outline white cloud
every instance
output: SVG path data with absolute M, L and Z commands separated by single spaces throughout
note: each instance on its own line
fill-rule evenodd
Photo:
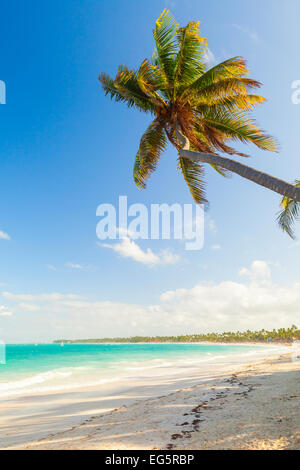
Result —
M 133 238 L 135 234 L 130 230 L 128 228 L 116 227 L 116 233 L 119 234 L 119 238 L 121 239 L 126 238 Z
M 208 217 L 207 221 L 207 225 L 209 230 L 212 234 L 216 235 L 217 231 L 216 223 L 215 222 L 212 218 Z
M 213 66 L 217 64 L 217 61 L 212 51 L 207 47 L 205 55 L 205 61 L 209 66 Z
M 66 267 L 76 270 L 80 270 L 89 271 L 96 269 L 94 266 L 82 265 L 81 264 L 68 262 L 68 263 L 65 264 Z
M 48 302 L 61 301 L 71 299 L 71 300 L 76 299 L 80 299 L 81 297 L 76 295 L 70 294 L 53 293 L 49 294 L 39 294 L 35 295 L 27 294 L 15 294 L 8 292 L 2 292 L 2 296 L 8 300 L 24 302 Z
M 5 240 L 10 240 L 11 238 L 7 233 L 1 230 L 0 231 L 0 239 Z
M 256 31 L 255 30 L 251 30 L 250 28 L 242 26 L 238 24 L 233 24 L 233 27 L 247 35 L 249 38 L 255 42 L 259 42 L 259 37 Z
M 56 271 L 57 270 L 55 266 L 50 264 L 48 264 L 46 265 L 47 269 L 54 271 Z
M 265 283 L 270 281 L 271 275 L 271 271 L 269 267 L 267 262 L 258 260 L 252 263 L 250 269 L 244 268 L 240 269 L 239 274 L 241 276 L 246 276 L 252 282 L 261 282 Z
M 221 250 L 221 245 L 212 245 L 211 248 L 212 249 L 210 250 L 217 251 Z
M 103 247 L 111 249 L 116 252 L 121 256 L 126 258 L 130 258 L 137 262 L 150 266 L 161 265 L 174 264 L 179 261 L 179 256 L 173 254 L 167 250 L 163 250 L 158 254 L 156 254 L 149 248 L 145 251 L 142 250 L 137 243 L 125 236 L 120 243 L 112 244 L 98 244 Z
M 84 269 L 84 266 L 82 265 L 69 262 L 65 264 L 65 266 L 73 269 L 80 269 L 78 270 Z
M 8 308 L 4 306 L 0 306 L 0 316 L 11 316 L 12 314 L 12 312 L 8 310 Z
M 54 294 L 32 295 L 30 302 L 27 295 L 17 295 L 5 293 L 5 298 L 18 303 L 18 309 L 22 309 L 19 302 L 35 304 L 41 311 L 29 313 L 26 305 L 26 315 L 14 316 L 16 323 L 11 323 L 11 341 L 46 340 L 58 338 L 90 338 L 114 336 L 153 335 L 170 335 L 206 332 L 217 332 L 253 329 L 287 327 L 293 324 L 299 325 L 300 282 L 287 286 L 281 286 L 274 283 L 270 277 L 269 264 L 263 261 L 254 261 L 249 268 L 241 268 L 240 273 L 246 276 L 244 283 L 227 280 L 217 283 L 202 282 L 189 289 L 181 288 L 164 292 L 156 304 L 146 306 L 135 304 L 105 301 L 91 301 L 74 295 Z
M 27 312 L 36 312 L 40 310 L 41 309 L 39 305 L 32 303 L 33 304 L 27 303 L 21 303 L 19 304 L 18 305 L 18 309 Z
M 171 251 L 167 250 L 162 250 L 160 253 L 160 264 L 176 264 L 180 259 L 179 255 L 173 254 Z

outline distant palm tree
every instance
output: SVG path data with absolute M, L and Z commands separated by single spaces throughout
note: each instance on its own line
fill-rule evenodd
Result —
M 277 151 L 277 146 L 275 140 L 257 127 L 249 115 L 254 107 L 266 99 L 248 91 L 262 86 L 258 81 L 246 77 L 249 72 L 242 57 L 233 57 L 207 70 L 207 41 L 200 36 L 199 23 L 191 22 L 185 27 L 180 28 L 169 11 L 165 10 L 156 22 L 153 33 L 156 45 L 151 62 L 145 59 L 137 71 L 131 70 L 120 64 L 115 80 L 101 72 L 99 79 L 106 93 L 117 101 L 125 102 L 130 107 L 135 107 L 141 111 L 154 115 L 154 119 L 141 139 L 133 170 L 134 181 L 139 188 L 145 188 L 147 179 L 156 168 L 161 154 L 166 149 L 168 140 L 179 150 L 178 166 L 183 175 L 195 202 L 200 203 L 206 202 L 204 187 L 204 170 L 203 163 L 208 163 L 224 177 L 229 171 L 237 174 L 284 196 L 283 205 L 284 212 L 279 219 L 280 226 L 292 236 L 291 225 L 295 216 L 294 208 L 300 201 L 300 186 L 290 184 L 247 166 L 230 158 L 221 156 L 216 152 L 222 152 L 230 155 L 249 156 L 234 149 L 228 142 L 232 141 L 249 142 L 264 150 Z

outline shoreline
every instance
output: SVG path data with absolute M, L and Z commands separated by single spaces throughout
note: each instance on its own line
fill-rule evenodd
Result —
M 282 355 L 246 366 L 240 371 L 224 377 L 210 384 L 209 390 L 201 385 L 183 389 L 167 395 L 121 407 L 107 414 L 94 417 L 69 431 L 58 433 L 24 448 L 30 450 L 88 450 L 182 450 L 300 450 L 300 392 L 299 387 L 300 363 L 290 362 L 290 355 Z M 288 374 L 283 384 L 281 378 L 282 374 Z M 294 390 L 297 383 L 299 389 Z
M 296 342 L 280 341 L 276 342 L 258 341 L 249 342 L 251 341 L 230 342 L 212 341 L 201 341 L 185 342 L 181 341 L 157 342 L 152 342 L 147 342 L 81 342 L 64 342 L 62 346 L 73 345 L 132 345 L 140 345 L 138 344 L 146 345 L 150 344 L 157 345 L 171 344 L 174 345 L 181 344 L 190 345 L 195 344 L 199 345 L 203 344 L 208 345 L 225 345 L 232 346 L 236 345 L 269 346 L 291 346 Z M 11 346 L 34 345 L 60 345 L 62 342 L 44 342 L 40 343 L 34 342 L 29 343 L 6 343 L 6 346 Z
M 81 342 L 75 343 L 63 343 L 63 346 L 72 345 L 150 345 L 148 344 L 155 345 L 162 345 L 167 344 L 176 345 L 180 344 L 189 345 L 195 344 L 196 345 L 220 345 L 235 346 L 233 345 L 258 346 L 276 347 L 283 346 L 292 346 L 294 342 L 276 342 L 278 343 L 272 342 L 216 342 L 203 341 L 199 342 L 104 342 L 95 343 L 91 342 L 79 343 Z M 58 345 L 60 343 L 44 343 L 47 344 L 54 344 Z
M 242 362 L 222 365 L 214 363 L 213 374 L 210 366 L 203 368 L 203 364 L 197 368 L 197 373 L 193 374 L 189 370 L 181 375 L 171 376 L 161 379 L 154 376 L 135 381 L 134 387 L 129 381 L 125 381 L 117 390 L 113 384 L 89 388 L 75 392 L 55 393 L 39 396 L 19 397 L 10 400 L 13 408 L 12 413 L 12 419 L 16 414 L 16 408 L 25 404 L 27 408 L 20 420 L 20 436 L 15 436 L 1 431 L 4 441 L 0 448 L 24 449 L 29 448 L 57 448 L 62 449 L 77 448 L 122 449 L 149 448 L 153 449 L 149 443 L 156 439 L 155 427 L 161 428 L 160 417 L 155 411 L 163 406 L 162 400 L 169 402 L 175 395 L 180 403 L 186 399 L 185 395 L 193 394 L 193 390 L 197 390 L 199 402 L 202 391 L 206 397 L 205 401 L 216 400 L 214 389 L 219 390 L 229 388 L 224 386 L 224 381 L 229 380 L 233 375 L 245 373 L 258 365 L 270 363 L 279 357 L 291 358 L 289 348 L 285 348 L 283 352 L 264 351 L 265 355 L 261 358 L 248 358 Z M 138 416 L 139 429 L 132 433 L 132 438 L 124 442 L 109 441 L 108 436 L 99 431 L 99 426 L 105 428 L 112 417 L 122 421 L 123 417 L 132 422 L 128 429 L 133 430 Z M 174 414 L 172 410 L 166 418 L 167 425 L 156 443 L 159 449 L 167 448 L 166 437 L 170 437 L 178 431 L 178 423 L 173 426 Z M 296 369 L 300 377 L 300 361 L 293 362 L 287 359 L 291 373 Z M 30 411 L 37 400 L 39 405 L 38 419 L 30 418 Z M 144 433 L 152 437 L 150 441 L 137 444 L 135 439 Z M 118 424 L 109 427 L 109 435 L 113 435 L 118 432 Z M 148 419 L 151 415 L 156 416 L 156 422 L 153 430 L 153 423 Z M 29 426 L 32 430 L 25 439 L 23 435 Z M 182 413 L 178 410 L 176 417 L 179 421 L 183 418 Z M 143 411 L 145 406 L 149 408 L 148 414 Z M 180 440 L 180 446 L 188 444 Z M 49 428 L 49 416 L 52 421 Z M 191 432 L 187 428 L 184 432 Z M 16 423 L 16 419 L 11 420 Z M 98 431 L 94 432 L 96 427 Z
M 218 367 L 222 367 L 222 363 L 234 366 L 237 362 L 242 364 L 251 359 L 248 355 L 253 356 L 253 360 L 259 356 L 266 357 L 270 354 L 278 353 L 283 353 L 290 350 L 292 344 L 274 344 L 267 347 L 257 343 L 246 343 L 242 344 L 228 343 L 218 343 L 218 346 L 228 346 L 234 348 L 240 346 L 247 348 L 257 348 L 249 351 L 239 351 L 243 354 L 238 355 L 233 351 L 224 355 L 200 356 L 186 354 L 180 357 L 157 358 L 145 359 L 141 361 L 141 367 L 138 360 L 136 366 L 127 368 L 130 372 L 135 370 L 144 372 L 150 369 L 153 371 L 165 370 L 164 374 L 171 375 L 175 373 L 177 376 L 184 362 L 184 367 L 201 372 L 202 368 L 214 365 Z M 123 370 L 116 371 L 119 375 L 117 380 L 115 375 L 102 376 L 102 380 L 92 383 L 79 376 L 79 379 L 84 380 L 82 383 L 68 384 L 65 380 L 62 386 L 43 387 L 43 379 L 36 382 L 32 382 L 32 389 L 23 388 L 22 382 L 28 383 L 35 378 L 40 379 L 41 376 L 62 371 L 62 378 L 68 366 L 63 365 L 46 371 L 38 371 L 33 374 L 27 375 L 28 373 L 20 379 L 17 375 L 12 382 L 22 385 L 6 392 L 0 393 L 0 410 L 1 408 L 1 400 L 17 397 L 25 397 L 46 394 L 50 395 L 61 392 L 70 392 L 82 389 L 83 387 L 94 388 L 102 384 L 110 382 L 121 382 L 127 379 L 134 379 L 139 378 L 129 372 L 125 375 Z M 193 343 L 199 346 L 216 346 L 216 343 Z M 178 343 L 157 343 L 157 345 L 173 345 Z M 161 360 L 162 363 L 154 364 L 152 363 Z M 149 343 L 138 343 L 147 345 Z M 187 345 L 191 343 L 181 343 Z M 153 377 L 149 375 L 150 380 Z M 124 346 L 124 343 L 119 344 Z

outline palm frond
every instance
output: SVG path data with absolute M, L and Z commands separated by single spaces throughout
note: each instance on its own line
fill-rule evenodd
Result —
M 138 79 L 138 71 L 131 70 L 123 65 L 118 66 L 118 71 L 114 81 L 114 85 L 121 95 L 126 98 L 133 101 L 135 106 L 140 107 L 140 108 L 145 107 L 155 113 L 157 108 L 157 104 L 156 100 L 152 97 L 146 94 L 141 88 Z
M 229 171 L 225 169 L 220 167 L 221 166 L 211 164 L 210 166 L 218 173 L 222 176 L 226 178 L 230 178 L 232 175 L 230 171 L 229 173 Z
M 281 202 L 281 207 L 282 209 L 278 216 L 277 220 L 279 225 L 281 229 L 285 232 L 293 239 L 295 239 L 295 235 L 293 226 L 294 226 L 295 221 L 299 218 L 300 214 L 300 203 L 286 197 L 284 197 Z M 300 188 L 300 181 L 296 179 L 295 186 Z
M 201 126 L 197 121 L 195 125 L 194 133 L 197 137 L 199 141 L 206 145 L 205 153 L 215 153 L 220 150 L 231 155 L 239 155 L 245 157 L 249 156 L 239 152 L 225 144 L 222 135 L 220 131 L 208 133 L 204 131 L 204 126 Z M 217 173 L 226 178 L 230 178 L 232 175 L 229 171 L 217 165 L 212 164 L 210 165 Z M 199 151 L 204 151 L 196 145 L 192 145 L 190 150 Z M 215 137 L 219 133 L 218 139 Z
M 134 180 L 138 188 L 143 189 L 146 187 L 146 181 L 155 170 L 162 152 L 167 147 L 167 139 L 163 124 L 159 118 L 156 118 L 150 125 L 141 138 L 139 149 L 136 158 L 133 171 Z
M 153 52 L 151 60 L 152 65 L 157 66 L 155 67 L 159 67 L 160 66 L 158 52 L 156 46 L 153 51 Z
M 189 22 L 186 27 L 178 29 L 177 38 L 179 45 L 179 49 L 175 61 L 175 77 L 174 81 L 175 93 L 176 93 L 177 88 L 186 88 L 198 78 L 205 70 L 205 55 L 207 47 L 207 40 L 200 36 L 200 29 L 199 31 L 200 22 Z
M 200 163 L 179 157 L 178 162 L 178 166 L 182 173 L 187 184 L 191 194 L 196 204 L 207 204 L 207 201 L 205 197 L 204 180 L 204 167 Z
M 203 120 L 204 124 L 221 131 L 229 138 L 240 141 L 244 143 L 251 142 L 261 149 L 276 152 L 277 150 L 277 144 L 275 140 L 257 127 L 255 121 L 251 119 L 244 112 L 234 113 L 230 113 L 224 110 L 217 112 L 213 111 L 207 114 Z
M 114 81 L 109 75 L 104 73 L 100 73 L 98 79 L 100 82 L 105 93 L 105 96 L 110 95 L 111 99 L 115 99 L 115 101 L 119 101 L 124 102 L 128 104 L 129 107 L 134 106 L 134 100 L 131 98 L 126 97 L 121 94 L 116 87 L 114 83 Z
M 130 107 L 134 106 L 141 111 L 155 113 L 156 108 L 147 95 L 142 92 L 138 87 L 132 87 L 132 79 L 130 84 L 129 80 L 122 79 L 123 86 L 119 84 L 108 75 L 104 73 L 101 73 L 98 78 L 104 90 L 106 96 L 108 95 L 117 102 L 124 102 Z
M 207 124 L 204 118 L 203 120 L 195 121 L 195 129 L 194 131 L 198 138 L 199 139 L 207 144 L 208 148 L 207 153 L 215 153 L 220 151 L 227 154 L 232 155 L 237 155 L 243 157 L 248 157 L 250 156 L 237 150 L 225 143 L 230 139 L 226 133 Z M 202 151 L 199 148 L 198 151 Z
M 200 77 L 193 84 L 194 88 L 199 88 L 203 89 L 217 82 L 228 78 L 241 77 L 247 75 L 249 72 L 245 60 L 241 57 L 234 57 L 220 63 L 212 67 L 208 70 Z
M 254 79 L 239 77 L 231 77 L 233 78 L 228 78 L 218 81 L 207 86 L 203 86 L 200 84 L 196 87 L 194 83 L 183 92 L 181 98 L 182 102 L 189 103 L 193 106 L 196 106 L 204 101 L 207 104 L 215 104 L 216 98 L 221 99 L 236 95 L 247 95 L 249 90 L 252 88 L 259 88 L 262 84 Z
M 236 94 L 224 96 L 217 95 L 213 98 L 206 100 L 206 97 L 204 95 L 199 102 L 196 108 L 199 113 L 203 115 L 208 111 L 215 109 L 216 110 L 225 110 L 234 112 L 242 110 L 245 111 L 252 111 L 257 105 L 266 101 L 266 99 L 260 95 L 250 94 Z
M 153 33 L 156 45 L 155 61 L 165 75 L 166 80 L 171 87 L 174 79 L 174 68 L 175 64 L 174 57 L 178 50 L 178 46 L 176 40 L 176 36 L 178 28 L 176 21 L 169 11 L 165 9 L 158 19 L 157 19 Z
M 153 66 L 146 58 L 142 63 L 138 71 L 137 76 L 137 82 L 140 88 L 147 96 L 151 98 L 153 103 L 160 107 L 167 108 L 167 102 L 163 98 L 158 92 L 158 90 L 165 90 L 167 85 L 164 76 L 158 67 Z

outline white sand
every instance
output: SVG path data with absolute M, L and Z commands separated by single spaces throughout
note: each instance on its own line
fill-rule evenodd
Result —
M 133 385 L 127 382 L 94 388 L 80 389 L 75 392 L 13 397 L 0 404 L 1 421 L 0 428 L 1 441 L 0 448 L 63 449 L 262 449 L 275 449 L 300 448 L 300 360 L 295 359 L 299 353 L 279 357 L 271 347 L 266 356 L 274 356 L 248 365 L 245 360 L 231 364 L 212 364 L 207 367 L 202 366 L 192 371 L 189 367 L 187 372 L 163 377 L 142 377 L 135 380 Z

